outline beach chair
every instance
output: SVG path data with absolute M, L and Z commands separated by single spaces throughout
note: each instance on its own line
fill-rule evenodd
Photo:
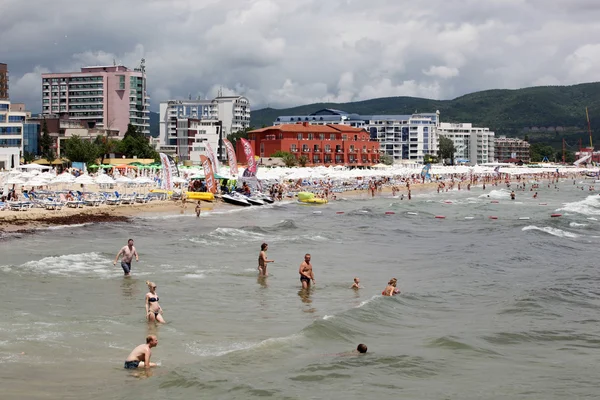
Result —
M 120 205 L 121 203 L 121 199 L 114 194 L 108 193 L 103 193 L 104 197 L 105 197 L 105 201 L 107 205 Z
M 67 200 L 65 195 L 66 194 L 62 193 L 60 195 L 60 201 L 66 206 L 70 208 L 77 208 L 83 205 L 83 202 L 81 202 L 77 200 Z

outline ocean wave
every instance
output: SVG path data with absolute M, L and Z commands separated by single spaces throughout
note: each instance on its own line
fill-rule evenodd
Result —
M 544 232 L 553 236 L 564 238 L 578 238 L 579 235 L 557 228 L 546 226 L 548 227 L 538 227 L 534 225 L 528 225 L 530 226 L 523 227 L 521 231 L 529 231 L 533 230 L 537 231 Z
M 570 222 L 569 226 L 572 227 L 585 227 L 589 226 L 589 224 L 579 223 L 574 222 Z
M 70 254 L 65 255 L 45 257 L 40 260 L 27 262 L 19 266 L 3 266 L 2 269 L 18 272 L 24 270 L 58 276 L 87 275 L 105 278 L 111 277 L 120 272 L 120 268 L 113 267 L 111 260 L 95 252 L 90 253 Z
M 575 213 L 584 215 L 589 216 L 596 216 L 600 215 L 600 195 L 590 195 L 585 199 L 580 201 L 568 203 L 563 204 L 563 207 L 556 210 L 557 211 L 561 211 Z
M 489 193 L 478 196 L 480 199 L 483 198 L 488 198 L 498 200 L 502 199 L 509 200 L 511 191 L 506 189 L 501 189 L 497 190 L 491 190 Z

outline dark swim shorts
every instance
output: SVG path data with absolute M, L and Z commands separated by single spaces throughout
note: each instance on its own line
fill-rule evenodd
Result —
M 121 262 L 121 266 L 125 274 L 129 274 L 131 270 L 131 262 L 127 263 L 125 262 Z
M 306 283 L 310 284 L 310 279 L 302 275 L 300 277 L 300 281 L 303 282 L 308 282 Z
M 132 361 L 125 361 L 124 366 L 125 369 L 134 369 L 138 368 L 140 361 L 136 360 Z

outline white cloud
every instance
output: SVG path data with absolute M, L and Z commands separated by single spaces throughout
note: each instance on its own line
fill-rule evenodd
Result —
M 264 106 L 283 107 L 321 101 L 345 102 L 385 96 L 414 96 L 448 99 L 473 91 L 494 88 L 515 88 L 539 84 L 569 84 L 600 79 L 600 23 L 600 7 L 595 0 L 430 0 L 426 6 L 418 2 L 407 3 L 394 0 L 230 0 L 226 2 L 213 0 L 128 0 L 125 13 L 122 1 L 110 0 L 99 2 L 55 0 L 50 10 L 43 0 L 28 0 L 26 8 L 20 0 L 3 0 L 0 6 L 3 22 L 0 26 L 0 53 L 11 70 L 11 96 L 14 101 L 26 101 L 33 110 L 40 108 L 40 70 L 63 71 L 76 70 L 85 65 L 121 63 L 133 68 L 145 57 L 153 109 L 162 99 L 213 96 L 221 87 L 225 93 L 236 92 L 250 97 L 254 109 Z

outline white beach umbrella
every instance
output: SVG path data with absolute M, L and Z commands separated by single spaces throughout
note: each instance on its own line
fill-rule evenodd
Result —
M 100 174 L 100 175 L 96 177 L 95 182 L 98 184 L 113 184 L 116 182 L 113 178 L 106 174 Z
M 49 181 L 44 179 L 40 179 L 39 177 L 34 177 L 26 182 L 24 185 L 24 186 L 28 186 L 35 187 L 44 186 L 48 185 Z
M 153 180 L 147 177 L 138 177 L 133 180 L 133 183 L 140 184 L 150 184 L 154 182 Z
M 26 182 L 17 176 L 11 176 L 13 177 L 9 177 L 5 183 L 9 185 L 22 185 Z
M 38 164 L 33 164 L 33 163 L 31 164 L 21 165 L 17 168 L 21 169 L 32 170 L 37 170 L 50 169 L 50 167 L 49 166 L 45 166 Z
M 72 174 L 66 173 L 62 173 L 54 178 L 50 183 L 51 184 L 75 183 L 75 178 Z
M 50 172 L 44 172 L 37 176 L 42 179 L 51 180 L 55 178 L 56 176 L 57 175 Z
M 186 179 L 179 177 L 174 177 L 172 180 L 173 183 L 187 183 L 187 179 Z
M 115 181 L 120 184 L 129 184 L 133 182 L 133 180 L 132 179 L 125 176 L 119 176 Z
M 87 185 L 94 184 L 96 183 L 94 179 L 94 178 L 87 174 L 83 174 L 85 175 L 81 175 L 75 179 L 74 183 L 78 184 L 82 184 Z

